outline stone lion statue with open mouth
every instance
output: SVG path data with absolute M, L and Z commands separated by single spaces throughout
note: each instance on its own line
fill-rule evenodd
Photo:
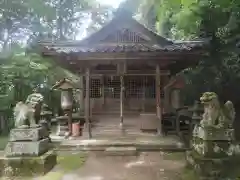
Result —
M 227 101 L 226 103 L 222 105 L 220 102 L 217 94 L 213 92 L 206 92 L 201 96 L 200 100 L 201 102 L 204 106 L 204 111 L 203 118 L 200 123 L 201 126 L 214 126 L 218 128 L 230 128 L 232 125 L 235 118 L 235 111 L 233 103 L 231 101 Z
M 16 128 L 22 128 L 35 127 L 39 127 L 39 126 L 36 122 L 36 120 L 34 116 L 35 113 L 35 109 L 31 107 L 32 106 L 21 101 L 17 103 L 14 109 L 15 129 Z

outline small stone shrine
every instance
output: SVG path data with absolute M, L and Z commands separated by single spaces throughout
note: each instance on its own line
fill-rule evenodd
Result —
M 193 135 L 191 144 L 192 150 L 187 153 L 187 161 L 190 166 L 199 174 L 201 179 L 208 180 L 214 180 L 235 179 L 239 166 L 236 164 L 240 162 L 240 146 L 235 141 L 234 130 L 232 126 L 233 122 L 235 118 L 235 112 L 234 107 L 232 102 L 228 101 L 223 105 L 219 102 L 218 95 L 213 92 L 205 92 L 200 99 L 201 102 L 204 106 L 204 113 L 200 122 L 201 123 L 196 125 L 193 131 Z
M 0 164 L 1 168 L 0 172 L 2 176 L 12 177 L 19 176 L 29 176 L 42 175 L 46 173 L 54 167 L 56 163 L 56 155 L 55 151 L 51 151 L 50 148 L 49 133 L 47 129 L 37 124 L 34 115 L 35 111 L 33 107 L 27 103 L 19 102 L 16 106 L 14 110 L 15 122 L 15 128 L 11 130 L 9 137 L 9 141 L 5 148 L 5 156 L 0 159 Z

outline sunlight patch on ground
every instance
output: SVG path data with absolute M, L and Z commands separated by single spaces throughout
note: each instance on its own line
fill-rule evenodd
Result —
M 139 166 L 144 164 L 144 161 L 136 161 L 134 162 L 130 162 L 125 165 L 126 168 L 130 168 L 135 166 Z
M 77 144 L 80 145 L 86 145 L 97 144 L 101 144 L 107 141 L 105 140 L 101 140 L 91 139 L 89 140 L 82 140 Z
M 78 180 L 103 180 L 103 177 L 102 176 L 89 176 L 89 177 L 80 177 L 80 178 L 78 177 Z M 66 180 L 70 180 L 70 179 L 66 179 Z M 65 179 L 64 179 L 65 180 Z
M 82 140 L 81 142 L 85 144 L 91 143 L 99 141 L 100 140 L 92 139 L 90 140 Z

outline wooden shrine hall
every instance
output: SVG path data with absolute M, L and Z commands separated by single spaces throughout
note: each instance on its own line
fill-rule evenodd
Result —
M 169 111 L 172 107 L 171 102 L 175 100 L 178 105 L 174 106 L 181 106 L 179 98 L 180 95 L 175 93 L 173 100 L 168 93 L 163 90 L 174 79 L 175 75 L 183 69 L 196 64 L 205 53 L 204 49 L 205 43 L 201 41 L 175 42 L 160 36 L 151 31 L 131 17 L 118 15 L 110 21 L 110 22 L 97 32 L 80 41 L 40 41 L 39 44 L 42 56 L 51 56 L 55 63 L 77 74 L 82 78 L 80 84 L 81 90 L 80 107 L 85 114 L 86 122 L 86 126 L 90 139 L 92 136 L 92 116 L 96 119 L 101 116 L 101 113 L 112 114 L 112 119 L 104 125 L 114 121 L 119 125 L 120 123 L 120 129 L 125 127 L 129 120 L 131 115 L 152 114 L 156 120 L 154 125 L 158 132 L 162 133 L 162 114 Z M 139 118 L 132 118 L 135 124 L 139 124 Z M 99 123 L 105 120 L 99 119 Z

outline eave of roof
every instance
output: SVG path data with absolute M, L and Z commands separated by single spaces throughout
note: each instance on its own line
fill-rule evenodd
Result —
M 204 43 L 183 43 L 160 46 L 157 44 L 152 44 L 154 45 L 149 44 L 133 43 L 125 43 L 127 44 L 122 43 L 119 43 L 115 44 L 99 44 L 92 46 L 63 46 L 58 44 L 54 44 L 42 46 L 45 48 L 45 51 L 53 51 L 57 53 L 63 53 L 67 54 L 76 53 L 92 53 L 96 52 L 101 53 L 116 52 L 120 53 L 121 52 L 174 52 L 174 51 L 178 52 L 198 50 L 203 48 L 204 47 Z

